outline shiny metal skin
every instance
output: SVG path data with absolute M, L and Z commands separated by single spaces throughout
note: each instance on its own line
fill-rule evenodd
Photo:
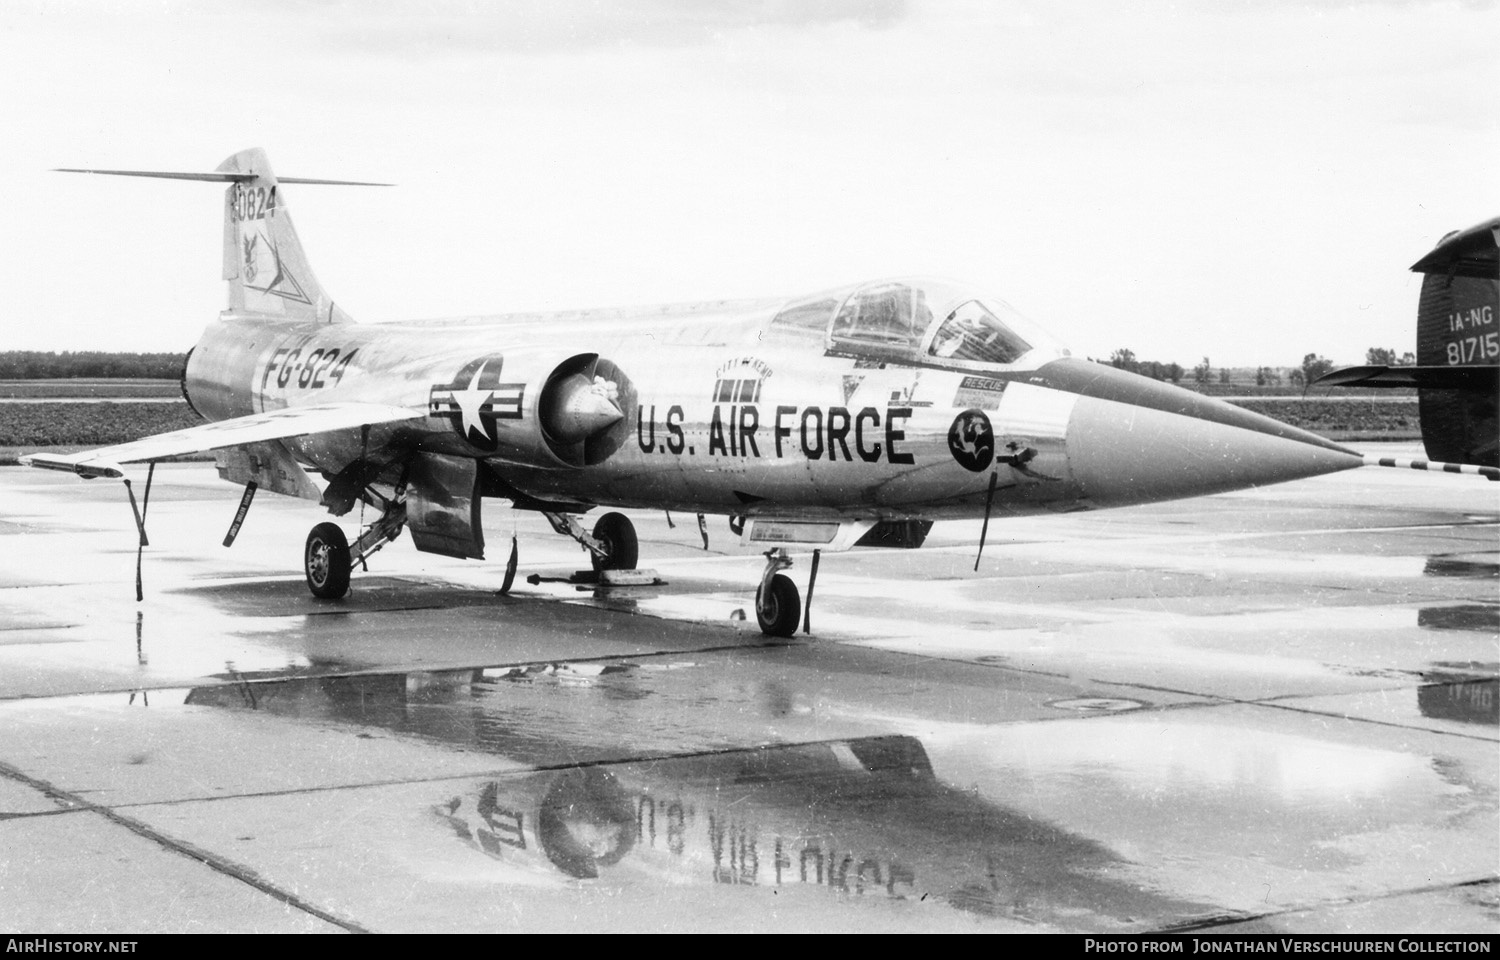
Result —
M 1069 356 L 1066 349 L 1004 302 L 949 281 L 898 277 L 795 298 L 372 325 L 352 324 L 313 276 L 264 153 L 251 149 L 227 159 L 213 177 L 227 180 L 224 267 L 232 307 L 206 329 L 184 369 L 184 394 L 212 425 L 73 457 L 36 456 L 33 464 L 117 476 L 111 453 L 146 461 L 179 452 L 275 442 L 335 485 L 322 499 L 339 514 L 372 483 L 393 503 L 415 469 L 425 477 L 463 476 L 466 490 L 418 490 L 423 503 L 411 514 L 457 530 L 417 539 L 461 556 L 482 556 L 471 499 L 499 495 L 538 509 L 578 512 L 593 506 L 642 507 L 763 519 L 858 522 L 927 520 L 1077 510 L 1187 497 L 1306 477 L 1361 465 L 1361 456 L 1329 441 L 1201 395 Z M 251 463 L 231 471 L 236 478 L 255 473 Z
M 287 440 L 302 459 L 333 475 L 364 454 L 394 465 L 416 449 L 481 459 L 511 486 L 539 499 L 730 514 L 861 519 L 936 519 L 978 516 L 992 469 L 1000 472 L 994 507 L 997 514 L 1092 508 L 1192 496 L 1304 477 L 1360 465 L 1358 456 L 1320 438 L 1210 398 L 1098 365 L 1060 358 L 1017 369 L 983 367 L 988 387 L 978 399 L 994 409 L 971 406 L 974 365 L 948 370 L 939 362 L 866 368 L 858 358 L 835 357 L 775 328 L 772 309 L 719 319 L 721 345 L 701 346 L 699 310 L 688 323 L 641 317 L 652 337 L 575 314 L 570 339 L 585 343 L 614 366 L 616 400 L 603 399 L 579 373 L 553 378 L 571 359 L 564 350 L 537 344 L 544 338 L 529 319 L 421 325 L 295 325 L 229 319 L 210 326 L 188 365 L 187 386 L 195 407 L 220 420 L 322 399 L 311 357 L 353 353 L 334 390 L 340 398 L 420 408 L 486 353 L 503 357 L 503 381 L 517 397 L 515 419 L 440 415 L 373 428 L 367 445 L 355 429 Z M 1010 445 L 1029 454 L 1023 465 L 997 461 L 976 471 L 955 459 L 948 440 L 957 419 L 980 408 L 1002 458 Z M 753 372 L 754 402 L 719 402 L 721 372 Z M 540 407 L 549 384 L 569 390 L 567 413 L 549 429 Z M 598 438 L 598 463 L 560 455 L 586 437 Z M 579 413 L 578 393 L 614 409 Z

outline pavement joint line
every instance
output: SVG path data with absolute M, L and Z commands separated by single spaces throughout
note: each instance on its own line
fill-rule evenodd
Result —
M 508 779 L 538 774 L 590 768 L 651 764 L 839 744 L 861 738 L 833 738 L 724 747 L 674 753 L 662 753 L 529 765 L 500 769 L 483 769 L 470 772 L 428 777 L 397 778 L 354 783 L 332 784 L 275 790 L 123 803 L 116 807 L 99 809 L 131 810 L 168 807 L 236 800 L 274 798 L 333 792 L 491 779 Z M 0 775 L 7 775 L 8 766 L 0 762 Z
M 1500 875 L 1387 891 L 1371 896 L 1359 898 L 1350 897 L 1309 902 L 1268 911 L 1252 913 L 1227 913 L 1191 919 L 1184 922 L 1151 929 L 1145 932 L 1162 934 L 1191 932 L 1197 930 L 1211 930 L 1217 927 L 1230 926 L 1314 910 L 1347 905 L 1374 903 L 1399 897 L 1485 886 L 1500 883 Z
M 960 656 L 949 656 L 898 649 L 870 646 L 847 639 L 832 639 L 831 642 L 838 643 L 864 650 L 872 651 L 904 657 L 922 662 L 939 663 L 958 663 L 1028 675 L 1070 680 L 1072 675 L 1064 673 L 1036 668 L 1029 668 Z
M 1321 716 L 1405 730 L 1421 732 L 1473 740 L 1494 745 L 1498 739 L 1494 736 L 1486 736 L 1460 731 L 1445 730 L 1409 723 L 1355 716 L 1277 702 L 1270 700 L 1244 701 L 1247 705 L 1264 707 L 1316 716 Z
M 1107 686 L 1141 689 L 1199 698 L 1209 702 L 1193 704 L 1180 704 L 1171 706 L 1216 706 L 1239 705 L 1270 708 L 1306 714 L 1419 732 L 1458 737 L 1493 744 L 1496 738 L 1459 731 L 1451 731 L 1415 724 L 1376 719 L 1282 703 L 1277 701 L 1293 698 L 1305 698 L 1402 691 L 1415 689 L 1411 686 L 1394 686 L 1332 694 L 1323 693 L 1287 694 L 1274 697 L 1249 699 L 1228 697 L 1221 695 L 1189 692 L 1184 690 L 1115 681 L 1092 681 Z M 1122 711 L 1119 715 L 1135 711 Z
M 304 673 L 259 677 L 228 677 L 214 676 L 171 682 L 52 694 L 31 694 L 0 696 L 0 704 L 90 697 L 202 687 L 261 685 L 303 680 L 333 679 L 418 673 L 446 673 L 468 670 L 477 671 L 512 668 L 551 663 L 588 663 L 740 651 L 769 650 L 810 646 L 811 642 L 768 638 L 762 638 L 761 642 L 742 644 L 728 644 L 680 650 L 661 650 L 556 659 L 535 658 L 481 665 L 437 666 L 416 667 L 408 669 L 373 668 L 327 672 L 309 671 Z
M 1118 687 L 1130 690 L 1141 690 L 1195 698 L 1196 702 L 1172 704 L 1155 704 L 1142 709 L 1068 716 L 1030 718 L 1013 722 L 1018 723 L 1044 722 L 1066 719 L 1078 719 L 1088 716 L 1113 716 L 1170 709 L 1227 705 L 1244 702 L 1214 694 L 1198 693 L 1140 683 L 1133 683 L 1122 681 L 1106 681 L 1087 677 L 1083 682 L 1103 686 Z M 1076 682 L 1070 674 L 962 658 L 912 653 L 906 651 L 864 647 L 930 662 L 959 663 L 1036 676 L 1041 676 Z
M 349 932 L 362 933 L 370 931 L 351 920 L 341 918 L 261 878 L 256 872 L 218 855 L 160 832 L 140 821 L 120 813 L 114 808 L 102 806 L 38 778 L 32 777 L 4 762 L 0 762 L 0 776 L 36 789 L 55 801 L 71 804 L 75 809 L 94 813 L 167 851 L 200 863 L 212 870 L 261 892 L 285 904 Z
M 0 813 L 0 823 L 11 820 L 25 819 L 65 815 L 88 811 L 78 808 L 59 808 L 52 810 L 12 813 Z
M 349 609 L 316 609 L 290 614 L 278 614 L 274 617 L 288 619 L 293 618 L 335 616 L 351 616 L 398 613 L 411 613 L 438 610 L 459 610 L 483 605 L 476 603 L 450 604 L 436 603 L 405 606 Z

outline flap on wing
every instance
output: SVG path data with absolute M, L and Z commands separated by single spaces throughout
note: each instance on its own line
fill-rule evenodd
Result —
M 285 495 L 317 502 L 321 500 L 321 491 L 282 441 L 274 440 L 215 450 L 214 455 L 220 478 L 240 486 L 253 481 L 258 488 Z
M 70 471 L 89 478 L 124 476 L 118 464 L 148 461 L 246 444 L 363 426 L 426 417 L 425 411 L 384 404 L 337 402 L 294 407 L 215 422 L 71 455 L 36 453 L 18 458 L 21 463 L 34 467 Z

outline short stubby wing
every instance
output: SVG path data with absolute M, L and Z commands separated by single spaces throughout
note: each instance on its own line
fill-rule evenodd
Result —
M 22 456 L 19 461 L 28 466 L 72 472 L 85 477 L 119 477 L 123 475 L 119 464 L 149 461 L 253 443 L 425 417 L 426 411 L 385 404 L 339 402 L 294 407 L 219 421 L 76 454 L 35 453 Z

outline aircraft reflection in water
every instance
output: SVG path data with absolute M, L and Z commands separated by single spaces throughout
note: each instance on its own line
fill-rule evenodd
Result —
M 1425 673 L 1423 677 L 1428 683 L 1418 688 L 1418 704 L 1421 715 L 1432 718 L 1490 726 L 1500 725 L 1500 678 L 1475 676 L 1475 668 L 1483 668 L 1478 664 L 1453 664 L 1450 669 L 1440 669 Z M 1492 673 L 1496 665 L 1490 666 Z
M 638 561 L 637 534 L 624 514 L 607 512 L 589 532 L 575 516 L 601 505 L 728 515 L 745 542 L 767 551 L 755 610 L 765 633 L 790 636 L 801 619 L 801 593 L 788 576 L 789 549 L 842 550 L 872 536 L 918 545 L 933 520 L 1013 514 L 1088 509 L 1195 496 L 1317 475 L 1361 465 L 1360 456 L 1317 436 L 1204 396 L 1068 355 L 1061 346 L 1002 302 L 948 282 L 914 279 L 865 283 L 802 298 L 356 326 L 317 283 L 289 218 L 283 184 L 335 182 L 275 177 L 262 150 L 245 150 L 206 174 L 83 171 L 226 183 L 223 265 L 230 305 L 189 354 L 183 377 L 185 397 L 210 424 L 77 455 L 33 454 L 23 461 L 88 477 L 124 477 L 120 465 L 215 449 L 221 476 L 246 488 L 225 544 L 232 543 L 257 488 L 309 499 L 341 517 L 362 501 L 381 513 L 351 544 L 338 524 L 319 523 L 305 542 L 304 567 L 310 590 L 331 599 L 348 591 L 351 569 L 407 529 L 417 550 L 464 558 L 484 558 L 481 500 L 495 496 L 540 513 L 588 551 L 601 580 L 627 582 Z M 304 467 L 327 481 L 319 489 Z
M 1418 688 L 1419 713 L 1428 717 L 1492 726 L 1500 724 L 1500 663 L 1444 662 L 1433 665 L 1435 669 L 1423 674 L 1426 684 Z M 1500 607 L 1486 603 L 1468 603 L 1446 606 L 1422 608 L 1418 612 L 1418 626 L 1430 630 L 1480 631 L 1500 637 Z M 1493 553 L 1461 555 L 1435 555 L 1428 558 L 1423 571 L 1426 576 L 1487 581 L 1500 580 L 1500 567 Z
M 726 750 L 672 758 L 600 763 L 482 778 L 433 798 L 434 842 L 464 844 L 481 856 L 567 878 L 605 882 L 734 885 L 790 892 L 797 889 L 845 898 L 938 901 L 963 911 L 1042 923 L 1118 923 L 1122 929 L 1152 917 L 1205 910 L 1108 877 L 1121 862 L 1103 846 L 939 780 L 920 741 L 907 736 L 873 736 L 838 741 Z M 509 683 L 483 680 L 485 670 L 443 673 L 329 678 L 196 688 L 186 702 L 391 729 L 451 744 L 480 748 L 534 765 L 563 756 L 620 756 L 618 747 L 555 737 L 538 753 L 543 736 L 511 732 L 503 707 L 484 699 L 505 696 Z

